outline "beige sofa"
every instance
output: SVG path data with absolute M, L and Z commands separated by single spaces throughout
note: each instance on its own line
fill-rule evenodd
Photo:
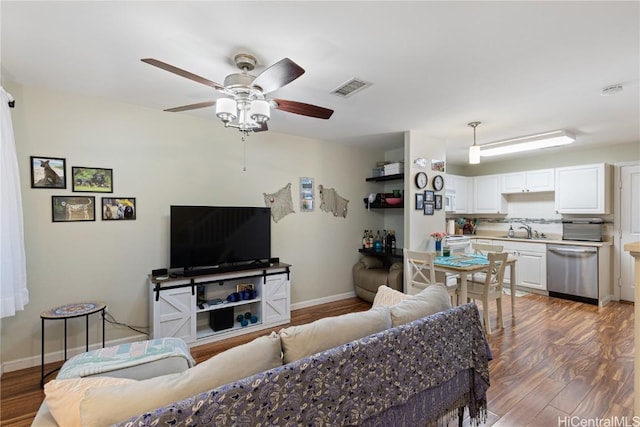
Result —
M 37 427 L 83 425 L 195 425 L 306 425 L 321 421 L 327 425 L 373 425 L 382 421 L 386 425 L 414 425 L 416 417 L 433 422 L 443 417 L 461 413 L 459 408 L 468 407 L 474 420 L 481 419 L 486 412 L 486 389 L 489 385 L 485 343 L 477 308 L 473 305 L 451 309 L 449 295 L 442 286 L 433 285 L 411 298 L 385 286 L 378 294 L 371 310 L 326 318 L 304 325 L 290 327 L 228 350 L 182 372 L 140 381 L 106 377 L 114 383 L 92 384 L 97 378 L 85 378 L 50 381 L 46 398 L 33 424 Z M 438 405 L 424 404 L 437 399 Z

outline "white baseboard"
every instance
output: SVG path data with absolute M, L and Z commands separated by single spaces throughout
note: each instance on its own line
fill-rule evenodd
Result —
M 354 291 L 330 296 L 306 301 L 293 304 L 291 304 L 291 311 L 295 310 L 309 307 L 321 304 L 337 301 L 341 300 L 355 297 L 356 295 Z
M 4 362 L 0 365 L 0 372 L 9 372 L 33 367 L 41 365 L 41 355 Z M 120 339 L 107 341 L 105 342 L 105 346 L 111 346 L 148 339 L 147 335 L 137 335 Z M 50 353 L 46 353 L 44 358 L 45 364 L 64 360 L 64 348 L 58 351 Z M 87 351 L 85 346 L 67 349 L 67 356 L 68 358 Z M 94 350 L 102 347 L 100 343 L 95 344 L 90 344 L 89 350 Z
M 0 364 L 0 372 L 9 372 L 39 366 L 41 365 L 41 356 L 35 356 L 4 362 Z M 355 297 L 356 293 L 352 291 L 346 293 L 315 299 L 297 303 L 291 305 L 291 310 L 295 310 Z M 107 341 L 104 346 L 111 346 L 148 339 L 147 335 L 138 335 L 115 340 Z M 45 364 L 64 360 L 64 349 L 54 352 L 45 354 Z M 78 354 L 85 352 L 86 348 L 83 346 L 67 350 L 67 357 L 69 358 Z M 98 343 L 89 345 L 90 350 L 101 348 L 101 344 Z

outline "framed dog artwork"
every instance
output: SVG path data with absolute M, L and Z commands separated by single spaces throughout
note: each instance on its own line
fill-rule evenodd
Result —
M 52 196 L 52 222 L 59 222 L 86 221 L 95 221 L 95 196 L 84 196 L 80 197 L 70 196 Z
M 43 188 L 66 189 L 66 160 L 62 158 L 30 156 L 31 183 L 31 188 Z
M 115 220 L 135 220 L 137 211 L 136 206 L 136 199 L 128 197 L 126 198 L 102 198 L 102 220 L 108 221 Z
M 72 192 L 86 192 L 113 193 L 113 169 L 81 167 L 72 166 Z

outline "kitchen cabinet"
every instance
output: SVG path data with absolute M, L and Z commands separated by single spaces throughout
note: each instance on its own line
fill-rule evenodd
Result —
M 557 213 L 566 214 L 606 214 L 611 213 L 611 165 L 601 163 L 568 167 L 556 168 L 555 208 Z
M 547 291 L 547 280 L 546 243 L 538 243 L 498 240 L 494 240 L 487 238 L 474 238 L 471 243 L 476 243 L 502 246 L 504 251 L 517 260 L 516 265 L 516 272 L 518 283 L 515 285 L 530 291 Z M 508 288 L 511 282 L 510 275 L 511 271 L 508 267 L 505 271 L 504 286 Z
M 532 290 L 547 291 L 547 259 L 546 244 L 542 243 L 516 242 L 510 242 L 502 240 L 493 240 L 491 244 L 498 245 L 502 245 L 504 251 L 516 258 L 516 271 L 518 283 L 515 286 Z M 504 281 L 505 285 L 510 284 L 510 271 L 508 268 L 505 272 L 505 277 Z
M 471 195 L 472 179 L 469 177 L 447 174 L 445 182 L 446 187 L 445 196 L 453 195 L 455 199 L 454 208 L 449 212 L 460 213 L 471 213 L 472 204 L 470 200 Z
M 478 176 L 473 178 L 473 213 L 498 214 L 507 214 L 507 205 L 505 197 L 502 195 L 500 186 L 501 182 L 500 175 L 486 175 L 484 176 Z
M 501 194 L 525 193 L 534 192 L 555 191 L 555 169 L 543 169 L 541 170 L 537 170 L 504 174 L 501 177 Z

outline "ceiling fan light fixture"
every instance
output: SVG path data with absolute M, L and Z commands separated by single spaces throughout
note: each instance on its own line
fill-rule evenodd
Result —
M 232 121 L 236 119 L 237 115 L 237 104 L 235 100 L 228 98 L 222 98 L 216 101 L 216 115 L 222 122 L 227 123 Z
M 256 99 L 256 100 L 251 101 L 250 112 L 250 118 L 257 123 L 266 123 L 270 118 L 270 105 L 268 101 Z

